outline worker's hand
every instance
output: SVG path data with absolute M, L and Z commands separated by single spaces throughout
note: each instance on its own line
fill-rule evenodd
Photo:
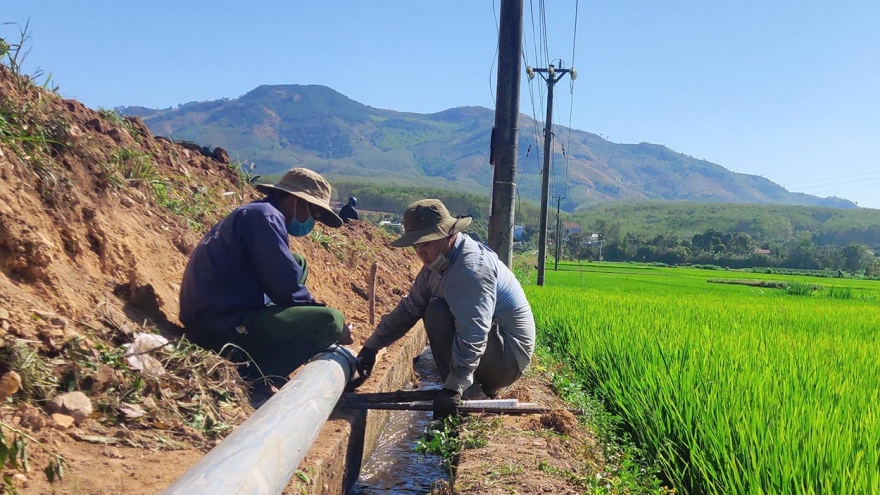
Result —
M 458 410 L 462 402 L 461 394 L 456 391 L 443 388 L 435 398 L 433 404 L 433 420 L 441 420 L 451 416 L 456 417 L 460 414 Z
M 370 376 L 376 361 L 377 351 L 364 346 L 357 355 L 356 362 L 356 368 L 361 377 L 366 378 Z
M 350 345 L 354 343 L 354 341 L 351 332 L 354 328 L 354 324 L 348 323 L 343 324 L 343 330 L 337 342 L 338 344 L 343 345 Z

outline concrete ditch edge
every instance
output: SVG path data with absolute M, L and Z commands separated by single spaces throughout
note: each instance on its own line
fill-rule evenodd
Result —
M 323 427 L 318 437 L 299 468 L 301 475 L 295 475 L 284 494 L 342 495 L 357 481 L 363 459 L 368 458 L 375 447 L 378 438 L 390 418 L 390 411 L 356 411 L 337 408 Z M 422 325 L 418 324 L 405 336 L 380 354 L 371 378 L 358 388 L 357 392 L 382 392 L 399 390 L 413 379 L 413 361 L 423 350 L 427 340 Z

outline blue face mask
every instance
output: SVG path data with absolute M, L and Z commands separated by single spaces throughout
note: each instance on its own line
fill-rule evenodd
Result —
M 287 231 L 291 236 L 298 237 L 303 237 L 308 235 L 313 229 L 316 221 L 310 216 L 306 221 L 301 223 L 295 218 L 288 223 L 286 227 Z

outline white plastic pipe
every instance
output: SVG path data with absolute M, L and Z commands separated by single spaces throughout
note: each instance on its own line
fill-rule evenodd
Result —
M 301 368 L 297 374 L 247 420 L 164 491 L 160 495 L 228 494 L 255 495 L 278 495 L 283 491 L 317 436 L 333 409 L 354 372 L 355 359 L 346 348 L 336 347 L 323 352 Z

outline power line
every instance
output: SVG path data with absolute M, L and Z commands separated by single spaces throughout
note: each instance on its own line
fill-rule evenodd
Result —
M 572 60 L 571 58 L 572 68 L 576 67 L 575 66 L 575 53 L 577 41 L 578 14 L 579 10 L 579 0 L 576 0 L 574 20 L 574 27 L 572 47 Z
M 535 24 L 535 9 L 533 0 L 529 0 L 532 37 L 532 44 L 534 52 L 535 63 L 531 65 L 536 67 L 540 67 L 544 65 L 540 53 L 537 35 L 537 30 Z M 537 151 L 541 145 L 539 138 L 540 132 L 539 122 L 536 109 L 535 100 L 534 87 L 530 78 L 529 81 L 529 89 L 532 111 L 534 130 L 534 140 L 537 160 Z M 540 107 L 544 107 L 544 90 L 543 85 L 538 86 Z M 523 53 L 525 57 L 525 49 Z M 527 66 L 531 64 L 526 63 Z
M 819 185 L 811 186 L 804 186 L 798 187 L 796 188 L 802 190 L 807 189 L 825 189 L 842 185 L 863 183 L 869 181 L 876 181 L 880 180 L 880 177 L 869 177 L 871 178 L 858 179 L 849 181 L 837 182 L 833 182 Z M 860 186 L 852 186 L 855 187 L 862 187 Z
M 568 136 L 567 140 L 568 146 L 568 150 L 563 149 L 565 161 L 565 198 L 567 198 L 568 186 L 568 173 L 570 162 L 572 127 L 574 95 L 574 78 L 569 78 L 570 94 L 570 102 L 569 117 Z M 571 68 L 575 70 L 575 59 L 577 40 L 578 14 L 579 12 L 579 0 L 576 0 L 575 9 L 572 48 Z
M 491 62 L 489 71 L 488 78 L 489 91 L 493 102 L 493 106 L 497 105 L 496 104 L 495 95 L 493 89 L 493 81 L 492 79 L 493 69 L 495 66 L 499 51 L 499 45 L 500 44 L 496 43 L 496 49 L 494 53 L 492 62 Z M 496 27 L 496 38 L 500 37 L 500 29 L 498 17 L 496 10 L 496 4 L 495 0 L 493 0 L 492 9 Z
M 876 171 L 866 172 L 848 175 L 843 176 L 829 177 L 818 179 L 807 180 L 801 181 L 797 181 L 787 184 L 790 185 L 803 184 L 819 182 L 824 182 L 842 179 L 865 176 L 866 175 L 871 175 L 880 174 L 880 170 Z
M 539 17 L 539 21 L 541 32 L 541 36 L 542 46 L 546 60 L 550 61 L 549 50 L 549 46 L 547 33 L 546 12 L 546 5 L 544 0 L 539 0 L 539 6 L 540 10 Z

